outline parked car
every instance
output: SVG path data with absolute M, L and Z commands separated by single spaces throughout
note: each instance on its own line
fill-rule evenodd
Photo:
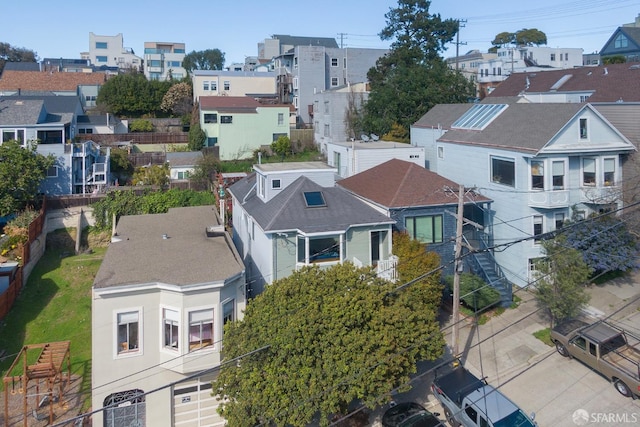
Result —
M 417 403 L 413 402 L 406 402 L 397 404 L 386 411 L 382 418 L 382 425 L 385 427 L 432 427 L 444 425 L 437 417 L 440 415 L 437 413 L 432 413 Z

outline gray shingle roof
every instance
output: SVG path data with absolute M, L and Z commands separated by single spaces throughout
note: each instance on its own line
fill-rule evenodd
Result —
M 205 231 L 208 226 L 220 225 L 213 206 L 196 207 L 174 208 L 163 214 L 135 215 L 121 217 L 117 227 L 117 234 L 121 241 L 110 244 L 93 284 L 94 288 L 103 288 L 160 282 L 180 286 L 221 282 L 244 271 L 244 267 L 227 233 L 208 238 Z M 168 239 L 163 239 L 163 234 L 167 235 Z
M 0 97 L 0 126 L 9 126 L 32 125 L 38 124 L 44 112 L 44 101 L 35 99 L 31 100 L 24 100 L 12 99 L 12 97 Z
M 501 148 L 506 148 L 535 153 L 545 146 L 580 109 L 585 108 L 585 104 L 565 103 L 515 103 L 510 105 L 485 128 L 480 130 L 451 129 L 438 139 L 449 142 L 473 144 Z M 452 123 L 462 115 L 461 111 L 466 111 L 459 106 L 469 104 L 440 104 L 425 114 L 419 121 L 423 127 L 434 122 L 434 118 L 444 122 L 443 128 L 450 128 Z
M 320 37 L 296 36 L 285 35 L 281 35 L 277 34 L 271 37 L 280 41 L 281 45 L 302 46 L 323 46 L 329 48 L 337 48 L 339 47 L 335 39 L 336 38 Z
M 169 163 L 170 167 L 180 167 L 195 166 L 203 157 L 202 151 L 197 151 L 195 152 L 168 152 L 166 155 L 166 161 Z
M 305 233 L 340 231 L 346 230 L 353 226 L 372 224 L 392 224 L 393 220 L 370 207 L 342 188 L 334 187 L 323 187 L 303 176 L 297 179 L 265 204 L 255 193 L 255 173 L 233 184 L 228 190 L 239 202 L 244 200 L 243 207 L 256 221 L 265 232 L 273 232 L 289 230 L 299 230 Z M 307 207 L 303 196 L 304 192 L 321 191 L 326 202 L 326 207 Z

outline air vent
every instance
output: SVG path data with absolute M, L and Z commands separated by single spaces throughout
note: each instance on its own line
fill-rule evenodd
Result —
M 217 235 L 221 235 L 224 234 L 225 230 L 223 225 L 216 225 L 214 226 L 210 226 L 206 227 L 206 236 L 209 237 L 213 237 Z

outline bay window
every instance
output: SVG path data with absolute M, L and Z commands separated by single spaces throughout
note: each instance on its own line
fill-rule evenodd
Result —
M 532 189 L 537 189 L 544 190 L 544 162 L 539 160 L 531 160 L 531 183 Z
M 552 184 L 554 190 L 560 190 L 564 189 L 564 174 L 565 176 L 564 167 L 564 161 L 552 161 Z
M 213 309 L 205 309 L 203 310 L 193 311 L 189 313 L 189 350 L 191 351 L 213 345 Z
M 605 186 L 611 186 L 615 184 L 615 158 L 605 158 L 603 161 L 603 182 Z
M 595 158 L 583 158 L 583 185 L 590 186 L 595 186 L 596 182 L 596 162 Z
M 164 308 L 163 311 L 163 319 L 164 341 L 164 347 L 176 350 L 179 348 L 179 312 L 175 310 L 168 309 Z
M 116 314 L 117 320 L 117 354 L 136 352 L 139 351 L 140 335 L 140 326 L 139 328 L 140 317 L 138 311 L 131 311 L 129 312 L 124 312 Z

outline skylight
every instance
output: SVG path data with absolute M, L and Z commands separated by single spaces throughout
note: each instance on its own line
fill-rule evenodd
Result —
M 309 192 L 305 192 L 303 193 L 305 201 L 307 207 L 320 207 L 327 206 L 322 192 L 318 191 L 311 191 Z
M 508 104 L 477 104 L 474 105 L 456 121 L 452 124 L 452 128 L 475 130 L 482 130 L 502 112 L 507 108 Z

